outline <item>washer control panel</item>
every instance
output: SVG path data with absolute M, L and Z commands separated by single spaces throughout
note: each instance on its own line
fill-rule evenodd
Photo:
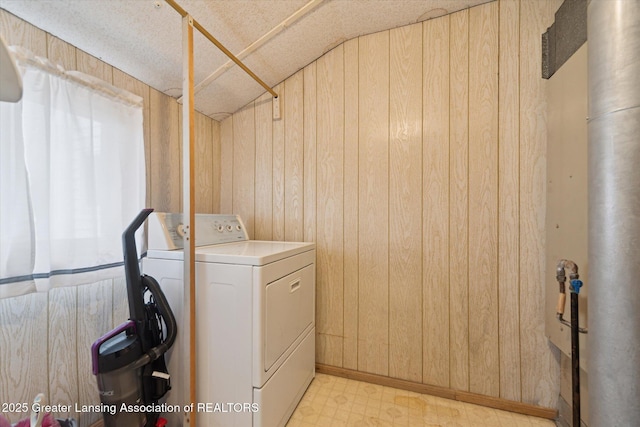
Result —
M 204 246 L 249 240 L 247 232 L 241 219 L 238 215 L 214 214 L 195 214 L 195 246 Z M 171 250 L 184 248 L 185 227 L 182 213 L 171 213 L 153 212 L 148 218 L 148 249 L 155 250 Z

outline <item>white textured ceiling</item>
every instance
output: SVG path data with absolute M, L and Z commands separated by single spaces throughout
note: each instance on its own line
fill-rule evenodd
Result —
M 176 97 L 181 96 L 181 16 L 162 0 L 0 0 L 0 7 L 118 68 L 166 94 Z M 491 0 L 324 0 L 321 4 L 289 26 L 242 61 L 269 85 L 274 86 L 340 43 L 358 36 L 409 24 L 483 3 Z M 177 0 L 178 4 L 233 53 L 237 54 L 267 33 L 306 4 L 309 0 Z M 235 64 L 195 96 L 195 106 L 197 110 L 217 120 L 237 110 L 264 92 L 263 88 L 256 83 Z M 194 42 L 195 84 L 199 83 L 228 61 L 227 57 L 195 30 Z

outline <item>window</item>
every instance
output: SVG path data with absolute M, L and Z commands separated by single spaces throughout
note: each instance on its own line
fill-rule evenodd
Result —
M 138 97 L 76 72 L 65 72 L 23 50 L 14 50 L 22 73 L 24 92 L 22 100 L 14 104 L 0 101 L 0 298 L 36 291 L 46 291 L 51 287 L 82 284 L 123 275 L 121 233 L 145 205 L 145 177 L 142 100 Z

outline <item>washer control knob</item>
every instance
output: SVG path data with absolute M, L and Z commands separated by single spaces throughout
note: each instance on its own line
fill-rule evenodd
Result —
M 233 229 L 234 228 L 230 225 L 227 225 L 227 231 L 231 232 Z
M 243 228 L 239 225 L 236 225 L 236 229 L 237 231 L 241 231 L 242 229 Z
M 217 227 L 217 231 L 219 232 L 223 232 L 224 231 L 224 227 L 222 225 L 218 225 Z

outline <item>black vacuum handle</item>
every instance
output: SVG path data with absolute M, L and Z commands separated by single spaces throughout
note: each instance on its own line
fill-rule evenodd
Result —
M 138 321 L 142 321 L 145 313 L 141 282 L 141 278 L 138 257 L 135 239 L 135 233 L 154 209 L 150 208 L 146 208 L 141 211 L 133 221 L 125 230 L 122 235 L 125 274 L 129 304 L 130 314 L 130 319 Z

